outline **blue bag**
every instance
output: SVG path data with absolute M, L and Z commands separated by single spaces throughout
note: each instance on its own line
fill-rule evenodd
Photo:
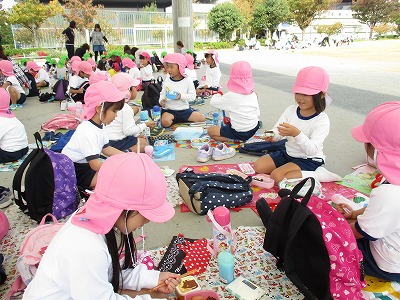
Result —
M 61 153 L 62 150 L 69 141 L 74 133 L 76 131 L 74 130 L 70 130 L 68 131 L 60 137 L 58 138 L 57 142 L 52 145 L 50 149 L 52 151 Z
M 267 141 L 259 142 L 248 142 L 244 144 L 244 146 L 239 148 L 239 152 L 242 153 L 253 155 L 261 156 L 265 155 L 269 153 L 278 151 L 285 150 L 285 144 L 287 140 L 288 139 L 284 139 L 276 142 L 265 142 Z

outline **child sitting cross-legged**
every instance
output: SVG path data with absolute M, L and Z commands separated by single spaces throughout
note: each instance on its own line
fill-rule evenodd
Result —
M 195 99 L 196 95 L 195 89 L 192 80 L 186 77 L 185 72 L 185 68 L 187 63 L 185 56 L 179 53 L 173 53 L 165 55 L 164 62 L 165 68 L 169 76 L 167 76 L 163 85 L 159 102 L 163 109 L 162 110 L 161 123 L 163 127 L 170 127 L 173 123 L 192 122 L 205 122 L 205 116 L 189 108 L 189 101 Z
M 62 153 L 68 156 L 74 163 L 77 179 L 78 186 L 85 189 L 92 188 L 96 186 L 98 172 L 102 164 L 100 157 L 101 152 L 108 156 L 123 152 L 111 146 L 104 126 L 110 124 L 115 118 L 118 112 L 124 105 L 127 94 L 126 92 L 120 92 L 112 83 L 105 81 L 99 81 L 90 85 L 85 94 L 85 103 L 81 117 L 84 121 L 79 125 L 70 140 L 63 149 Z

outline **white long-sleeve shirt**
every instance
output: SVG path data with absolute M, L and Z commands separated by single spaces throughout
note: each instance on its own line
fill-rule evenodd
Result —
M 205 72 L 206 79 L 205 84 L 206 85 L 209 87 L 219 87 L 220 85 L 221 73 L 220 69 L 218 65 L 217 66 L 212 68 L 207 64 L 202 64 L 200 69 L 201 73 L 202 71 Z
M 277 141 L 283 138 L 287 138 L 286 147 L 287 154 L 290 156 L 300 158 L 321 158 L 325 160 L 325 156 L 323 153 L 323 142 L 329 133 L 330 127 L 330 122 L 326 113 L 324 112 L 312 117 L 302 117 L 299 112 L 301 111 L 297 105 L 292 105 L 287 108 L 276 123 L 273 129 L 275 136 L 273 141 Z M 295 137 L 283 137 L 279 135 L 277 128 L 280 123 L 287 123 L 294 126 L 302 132 Z
M 210 101 L 211 105 L 219 109 L 225 110 L 226 114 L 230 117 L 230 120 L 232 128 L 239 132 L 246 132 L 251 130 L 255 128 L 258 124 L 260 113 L 259 105 L 257 96 L 254 92 L 249 95 L 244 95 L 232 92 L 228 92 L 223 95 L 217 94 L 213 95 Z
M 11 152 L 15 152 L 23 149 L 28 146 L 28 140 L 24 125 L 15 117 L 12 118 L 0 117 L 0 149 L 4 151 Z
M 139 70 L 136 66 L 133 68 L 129 69 L 129 70 L 128 74 L 130 75 L 135 79 L 141 78 L 141 75 Z
M 116 117 L 110 124 L 105 126 L 107 134 L 109 140 L 116 141 L 121 140 L 128 136 L 138 136 L 143 131 L 147 128 L 146 123 L 141 123 L 136 125 L 133 115 L 133 110 L 128 104 L 124 104 L 123 108 L 118 112 Z
M 37 83 L 38 83 L 42 81 L 45 81 L 49 83 L 50 82 L 50 78 L 48 73 L 42 68 L 41 67 L 35 77 L 36 84 Z
M 148 64 L 144 67 L 140 68 L 140 76 L 142 79 L 142 81 L 149 81 L 154 79 L 152 65 L 150 64 Z
M 178 81 L 174 80 L 169 76 L 166 76 L 165 81 L 162 88 L 159 101 L 166 99 L 166 104 L 165 109 L 178 110 L 184 110 L 189 108 L 189 101 L 196 99 L 196 91 L 192 80 L 186 77 Z M 166 91 L 168 90 L 171 92 L 177 92 L 181 94 L 181 100 L 176 100 L 170 99 L 166 97 Z
M 34 278 L 28 286 L 23 296 L 24 300 L 84 300 L 95 299 L 110 300 L 125 299 L 145 300 L 152 299 L 149 295 L 141 295 L 134 298 L 129 296 L 116 294 L 110 281 L 112 277 L 112 261 L 109 253 L 104 235 L 94 233 L 86 229 L 72 224 L 70 219 L 52 240 L 41 261 L 37 272 Z M 123 288 L 138 291 L 144 288 L 154 288 L 158 283 L 159 271 L 151 270 L 147 270 L 146 265 L 140 264 L 136 268 L 123 270 L 120 282 L 123 280 Z

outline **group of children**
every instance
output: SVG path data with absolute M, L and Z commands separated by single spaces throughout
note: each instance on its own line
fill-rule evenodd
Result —
M 136 265 L 135 246 L 130 233 L 150 220 L 160 222 L 170 219 L 174 215 L 165 199 L 165 182 L 159 169 L 146 155 L 122 154 L 137 150 L 137 136 L 145 126 L 155 126 L 154 122 L 136 125 L 133 119 L 133 110 L 125 102 L 135 98 L 138 81 L 127 73 L 114 75 L 110 81 L 98 78 L 86 90 L 81 123 L 63 151 L 74 163 L 79 185 L 85 188 L 96 188 L 86 204 L 68 222 L 50 246 L 40 265 L 37 274 L 25 293 L 26 299 L 49 299 L 60 296 L 84 295 L 85 291 L 107 294 L 130 294 L 123 288 L 132 289 L 150 288 L 161 282 L 167 283 L 160 291 L 166 293 L 171 292 L 180 280 L 175 274 L 144 271 L 141 265 Z M 337 208 L 350 221 L 360 249 L 363 253 L 366 274 L 389 280 L 400 281 L 400 223 L 396 215 L 400 205 L 400 143 L 400 102 L 382 103 L 366 117 L 364 124 L 353 129 L 352 133 L 355 139 L 365 144 L 366 151 L 386 180 L 382 185 L 372 191 L 368 207 L 355 211 L 344 204 L 339 204 Z M 297 75 L 293 90 L 295 104 L 286 109 L 271 130 L 266 131 L 263 139 L 272 143 L 287 138 L 285 150 L 274 152 L 258 159 L 254 165 L 255 172 L 269 174 L 276 184 L 285 178 L 319 177 L 318 171 L 325 162 L 323 144 L 330 131 L 330 122 L 325 110 L 332 100 L 328 95 L 329 79 L 328 73 L 320 67 L 313 66 L 301 69 Z M 240 61 L 232 64 L 227 86 L 229 93 L 212 95 L 210 102 L 214 107 L 225 111 L 230 120 L 227 126 L 210 126 L 207 133 L 216 141 L 240 140 L 245 141 L 252 137 L 259 128 L 260 111 L 250 64 Z M 188 61 L 184 54 L 174 53 L 165 55 L 163 63 L 167 74 L 164 82 L 159 101 L 162 108 L 161 123 L 165 128 L 179 122 L 205 122 L 205 116 L 190 108 L 189 101 L 197 96 L 194 82 L 184 69 L 189 69 Z M 205 56 L 206 79 L 211 81 L 203 85 L 203 89 L 219 88 L 220 76 L 218 54 L 214 51 L 208 51 Z M 74 259 L 71 253 L 90 251 L 95 250 L 86 256 L 94 260 L 91 268 L 72 269 L 66 269 L 60 265 L 63 260 Z M 22 132 L 20 123 L 8 108 L 9 96 L 5 89 L 0 89 L 0 122 L 13 122 L 16 131 Z M 115 227 L 124 238 L 127 253 L 123 270 L 118 266 L 117 243 L 112 239 Z M 59 255 L 64 239 L 73 240 L 77 235 L 93 242 L 96 247 L 73 243 L 63 250 L 62 260 Z M 92 76 L 88 65 L 81 62 L 77 65 L 78 76 Z M 216 149 L 199 149 L 206 162 Z M 79 277 L 93 278 L 83 290 L 79 283 Z M 15 150 L 27 153 L 27 143 L 22 143 Z M 2 141 L 0 136 L 0 156 L 11 152 L 2 148 Z M 101 152 L 111 157 L 103 163 L 100 159 Z M 140 58 L 144 63 L 151 58 L 142 52 Z M 129 189 L 131 178 L 135 178 L 135 189 Z M 135 68 L 127 60 L 125 66 Z M 147 145 L 144 138 L 138 145 Z M 234 156 L 229 149 L 227 156 Z M 112 276 L 108 276 L 110 267 Z M 66 280 L 72 284 L 65 285 Z

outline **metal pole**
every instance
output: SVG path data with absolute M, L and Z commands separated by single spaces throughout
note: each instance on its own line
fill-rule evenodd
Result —
M 182 41 L 186 49 L 193 49 L 194 42 L 193 35 L 193 15 L 192 0 L 172 0 L 173 24 L 174 52 L 180 52 L 176 45 L 176 41 Z

